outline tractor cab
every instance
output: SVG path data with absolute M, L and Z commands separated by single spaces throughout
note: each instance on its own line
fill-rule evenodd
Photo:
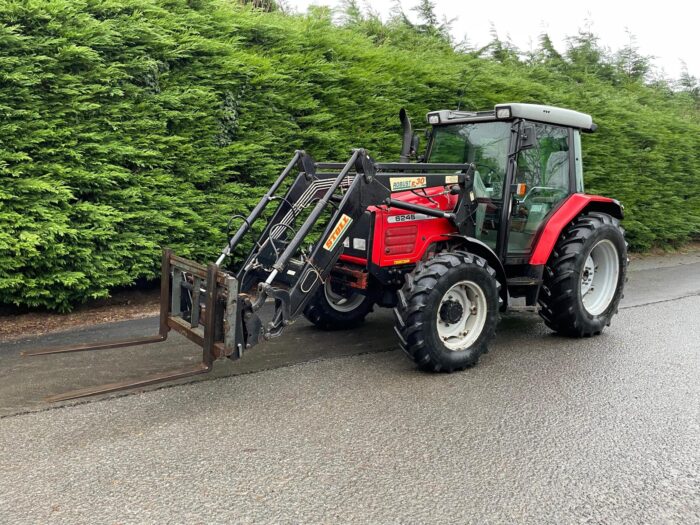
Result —
M 550 214 L 573 193 L 583 192 L 583 174 L 581 154 L 581 132 L 593 132 L 596 127 L 590 116 L 576 111 L 548 106 L 515 103 L 498 105 L 491 111 L 474 112 L 445 110 L 428 113 L 427 118 L 432 127 L 426 157 L 430 163 L 473 163 L 475 168 L 473 191 L 478 204 L 475 216 L 475 237 L 491 247 L 506 264 L 525 264 L 531 254 L 538 231 Z

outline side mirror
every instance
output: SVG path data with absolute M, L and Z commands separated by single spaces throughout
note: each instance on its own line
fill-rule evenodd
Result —
M 520 146 L 520 150 L 531 149 L 537 145 L 537 139 L 535 130 L 535 126 L 525 126 L 522 133 L 521 137 Z

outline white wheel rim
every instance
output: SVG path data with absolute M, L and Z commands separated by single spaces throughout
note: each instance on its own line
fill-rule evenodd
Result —
M 484 328 L 487 316 L 487 304 L 486 297 L 481 287 L 471 281 L 461 281 L 452 286 L 444 295 L 438 307 L 437 318 L 437 332 L 442 342 L 449 350 L 456 351 L 465 350 L 475 343 Z M 445 307 L 450 307 L 457 309 L 461 308 L 461 314 L 458 319 L 446 319 L 441 313 Z
M 353 293 L 349 298 L 333 292 L 330 280 L 327 280 L 324 286 L 324 293 L 327 301 L 333 309 L 339 312 L 347 313 L 356 309 L 363 301 L 365 297 L 358 293 Z
M 594 245 L 587 257 L 582 270 L 580 280 L 580 290 L 582 302 L 585 309 L 590 315 L 598 315 L 604 312 L 610 305 L 616 292 L 619 274 L 619 261 L 618 252 L 614 244 L 610 240 L 604 239 Z

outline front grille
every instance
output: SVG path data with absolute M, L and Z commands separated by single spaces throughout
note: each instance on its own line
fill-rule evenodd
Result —
M 403 254 L 412 253 L 415 249 L 416 242 L 418 231 L 418 227 L 415 225 L 406 225 L 408 226 L 393 227 L 386 230 L 384 242 L 385 248 L 385 253 L 388 255 Z

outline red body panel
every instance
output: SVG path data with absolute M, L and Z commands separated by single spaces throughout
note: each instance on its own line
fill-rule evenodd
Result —
M 428 217 L 421 218 L 421 214 L 395 208 L 388 209 L 385 205 L 373 208 L 375 215 L 372 262 L 381 267 L 415 263 L 421 259 L 430 245 L 435 242 L 449 239 L 446 235 L 457 231 L 454 225 L 447 219 Z M 426 194 L 431 197 L 432 201 L 419 194 L 408 192 L 395 193 L 392 198 L 428 207 L 447 211 L 453 209 L 457 201 L 457 197 L 446 193 L 443 187 L 426 189 Z M 406 219 L 398 222 L 390 222 L 390 220 L 396 221 L 396 218 Z
M 416 263 L 423 257 L 425 252 L 432 243 L 449 239 L 448 235 L 457 231 L 453 224 L 446 219 L 432 217 L 411 221 L 411 216 L 421 215 L 396 208 L 389 209 L 385 206 L 373 206 L 368 208 L 375 216 L 371 258 L 372 263 L 381 267 Z M 617 201 L 606 197 L 576 193 L 569 196 L 553 214 L 542 228 L 538 238 L 533 243 L 534 248 L 529 261 L 530 265 L 541 265 L 546 263 L 560 234 L 566 226 L 588 206 L 595 202 L 617 207 Z M 425 191 L 433 200 L 411 192 L 394 193 L 393 198 L 446 211 L 454 209 L 457 199 L 455 195 L 445 194 L 444 188 L 430 188 Z M 368 263 L 365 259 L 348 255 L 341 255 L 340 259 L 346 262 L 363 265 Z M 410 220 L 399 222 L 389 222 L 390 217 L 403 216 Z
M 375 214 L 371 259 L 374 264 L 381 267 L 415 263 L 423 257 L 430 244 L 442 240 L 448 240 L 447 235 L 458 231 L 449 220 L 430 217 L 420 218 L 421 214 L 395 208 L 389 209 L 383 205 L 370 207 L 367 209 Z M 408 191 L 393 194 L 392 198 L 436 209 L 452 210 L 456 204 L 457 196 L 446 193 L 444 187 L 426 188 L 425 193 L 431 197 L 432 201 L 422 195 L 422 189 L 419 194 Z M 366 261 L 361 258 L 342 254 L 340 260 L 351 263 L 365 265 Z M 403 221 L 389 222 L 396 221 L 395 217 L 403 218 Z
M 346 262 L 363 266 L 367 266 L 367 260 L 363 258 L 357 257 L 350 255 L 341 254 L 340 259 L 342 261 Z
M 614 206 L 618 205 L 616 201 L 606 197 L 576 193 L 569 196 L 550 218 L 544 226 L 539 236 L 535 241 L 534 248 L 529 261 L 529 265 L 541 265 L 546 264 L 559 236 L 568 223 L 581 213 L 587 206 L 594 202 L 610 204 Z

